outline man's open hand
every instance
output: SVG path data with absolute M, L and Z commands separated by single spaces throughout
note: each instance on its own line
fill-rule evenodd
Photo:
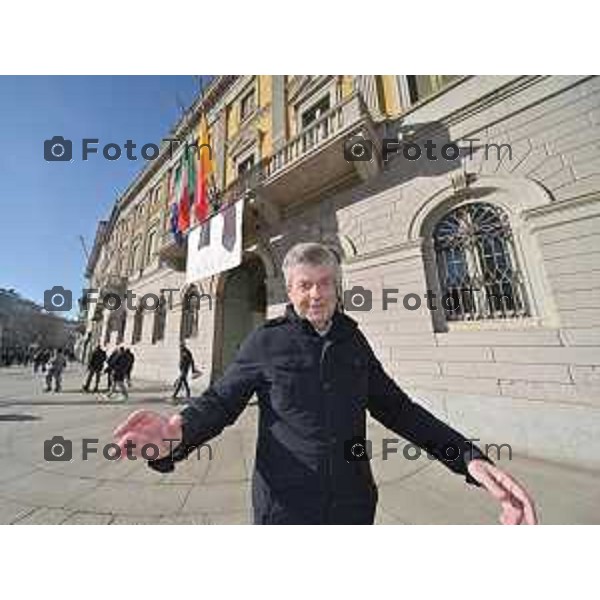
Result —
M 537 521 L 534 504 L 527 492 L 514 478 L 504 471 L 484 460 L 474 459 L 469 462 L 468 469 L 470 475 L 475 479 L 501 504 L 502 512 L 500 518 L 500 522 L 505 525 L 516 524 L 536 525 Z
M 121 456 L 125 455 L 125 445 L 129 440 L 135 444 L 132 454 L 139 457 L 143 446 L 149 444 L 155 444 L 159 449 L 159 458 L 169 455 L 172 450 L 178 446 L 182 439 L 182 423 L 180 414 L 175 414 L 169 417 L 147 410 L 139 410 L 130 414 L 128 418 L 114 430 L 113 434 L 121 450 Z

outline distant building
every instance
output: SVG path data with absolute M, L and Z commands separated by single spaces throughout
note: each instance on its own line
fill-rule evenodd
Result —
M 15 290 L 0 288 L 0 357 L 16 353 L 20 353 L 39 346 L 72 350 L 77 334 L 77 323 L 65 319 L 55 313 L 48 313 L 42 307 L 18 294 Z

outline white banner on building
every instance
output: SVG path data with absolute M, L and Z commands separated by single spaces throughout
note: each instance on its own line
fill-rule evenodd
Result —
M 242 199 L 222 209 L 219 213 L 191 231 L 188 236 L 186 282 L 191 283 L 221 272 L 234 268 L 241 264 L 242 246 L 242 222 L 244 206 L 244 200 Z

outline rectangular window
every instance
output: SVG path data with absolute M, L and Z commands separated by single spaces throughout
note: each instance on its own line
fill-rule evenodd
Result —
M 244 121 L 247 118 L 254 112 L 255 108 L 255 90 L 254 88 L 244 96 L 243 96 L 240 102 L 240 122 Z
M 254 165 L 254 156 L 253 154 L 248 157 L 238 164 L 237 168 L 238 176 L 241 176 L 250 171 Z
M 138 256 L 140 244 L 137 240 L 132 246 L 131 251 L 129 257 L 129 265 L 128 270 L 130 275 L 134 275 L 137 268 L 139 267 L 138 262 Z
M 302 129 L 306 128 L 321 117 L 326 112 L 330 109 L 330 96 L 329 93 L 302 113 L 301 122 Z
M 410 101 L 413 104 L 437 92 L 454 80 L 461 76 L 456 75 L 407 75 L 406 77 L 408 86 Z
M 153 228 L 148 234 L 147 241 L 145 263 L 145 265 L 149 265 L 153 261 L 155 253 L 156 237 L 156 228 Z
M 155 211 L 160 210 L 162 201 L 162 184 L 158 183 L 155 187 L 152 193 L 152 210 Z

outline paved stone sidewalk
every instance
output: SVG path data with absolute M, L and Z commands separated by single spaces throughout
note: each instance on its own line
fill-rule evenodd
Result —
M 169 412 L 175 410 L 167 401 L 169 390 L 156 384 L 135 381 L 128 404 L 115 400 L 102 400 L 97 395 L 81 393 L 82 370 L 73 364 L 66 373 L 63 393 L 43 393 L 43 375 L 33 376 L 30 370 L 19 367 L 0 368 L 0 524 L 242 524 L 250 522 L 250 483 L 256 431 L 257 408 L 249 405 L 236 425 L 211 442 L 214 457 L 209 461 L 207 449 L 203 450 L 200 459 L 193 458 L 169 475 L 156 474 L 139 461 L 110 462 L 101 456 L 102 445 L 112 442 L 111 431 L 131 410 L 143 408 Z M 377 524 L 493 524 L 497 522 L 497 507 L 484 491 L 465 485 L 464 480 L 424 457 L 412 462 L 397 455 L 383 462 L 376 452 L 372 465 L 381 490 Z M 514 456 L 512 461 L 501 462 L 534 493 L 542 523 L 600 523 L 600 473 L 587 472 L 538 460 Z M 73 460 L 69 462 L 48 462 L 44 460 L 44 441 L 58 435 L 73 441 Z M 99 455 L 92 454 L 87 462 L 81 460 L 81 438 L 98 438 Z M 372 421 L 369 434 L 376 449 L 379 441 L 389 433 Z

